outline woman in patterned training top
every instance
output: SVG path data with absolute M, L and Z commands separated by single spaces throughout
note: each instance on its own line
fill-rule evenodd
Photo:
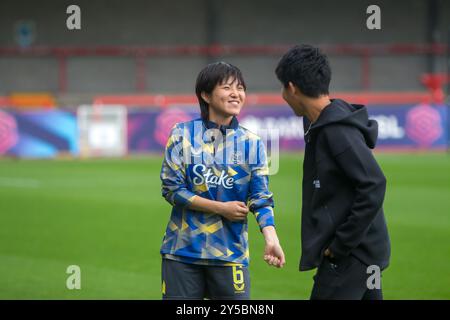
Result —
M 233 65 L 223 62 L 208 64 L 197 76 L 196 91 L 201 111 L 201 118 L 183 123 L 177 123 L 173 128 L 167 143 L 161 174 L 163 196 L 172 206 L 172 211 L 161 248 L 162 262 L 162 287 L 163 299 L 250 299 L 250 282 L 248 268 L 249 261 L 247 216 L 249 211 L 253 213 L 265 240 L 264 260 L 270 265 L 282 268 L 286 261 L 274 227 L 273 197 L 268 188 L 268 164 L 264 145 L 260 137 L 239 125 L 237 118 L 244 104 L 246 95 L 246 86 L 240 70 Z

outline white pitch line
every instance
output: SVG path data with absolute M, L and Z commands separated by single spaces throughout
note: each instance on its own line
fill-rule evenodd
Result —
M 33 179 L 16 178 L 0 177 L 0 187 L 6 187 L 27 188 L 37 188 L 41 185 L 40 181 Z

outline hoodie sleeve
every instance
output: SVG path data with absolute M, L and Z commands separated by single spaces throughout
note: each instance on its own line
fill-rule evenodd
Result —
M 334 125 L 327 128 L 326 133 L 329 147 L 336 162 L 346 176 L 350 179 L 356 191 L 354 201 L 346 220 L 342 224 L 338 226 L 334 238 L 329 247 L 332 253 L 337 257 L 347 256 L 354 248 L 358 246 L 364 237 L 370 225 L 375 218 L 382 206 L 384 199 L 386 188 L 386 179 L 382 172 L 371 151 L 367 145 L 361 132 L 355 127 L 340 125 Z
M 259 138 L 257 141 L 257 150 L 258 152 L 256 164 L 254 164 L 251 171 L 251 175 L 249 193 L 248 202 L 247 204 L 249 208 L 254 214 L 261 231 L 265 227 L 270 226 L 274 226 L 274 218 L 273 209 L 274 205 L 273 200 L 273 194 L 269 191 L 268 186 L 269 181 L 268 176 L 269 172 L 264 144 Z
M 176 126 L 174 126 L 169 137 L 165 150 L 165 154 L 162 166 L 160 177 L 162 184 L 162 195 L 171 205 L 184 207 L 190 205 L 195 195 L 194 193 L 187 189 L 185 167 L 183 161 L 183 140 L 182 129 Z

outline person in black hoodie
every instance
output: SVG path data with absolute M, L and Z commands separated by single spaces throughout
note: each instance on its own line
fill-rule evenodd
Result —
M 304 116 L 305 140 L 305 151 L 303 167 L 301 236 L 302 242 L 302 253 L 300 261 L 300 271 L 318 268 L 314 281 L 311 299 L 382 299 L 381 280 L 381 272 L 389 265 L 390 251 L 390 242 L 383 210 L 383 204 L 386 188 L 386 179 L 371 150 L 375 147 L 378 133 L 378 126 L 376 121 L 368 119 L 367 109 L 362 105 L 350 104 L 340 99 L 329 99 L 329 89 L 331 71 L 327 57 L 316 48 L 308 45 L 300 45 L 292 48 L 281 58 L 275 72 L 283 86 L 282 95 L 297 116 Z

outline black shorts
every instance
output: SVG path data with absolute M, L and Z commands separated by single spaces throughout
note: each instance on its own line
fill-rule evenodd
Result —
M 190 264 L 162 258 L 162 299 L 202 299 L 206 298 L 210 299 L 229 300 L 243 300 L 250 299 L 250 281 L 248 268 L 240 265 L 232 266 L 214 266 Z

